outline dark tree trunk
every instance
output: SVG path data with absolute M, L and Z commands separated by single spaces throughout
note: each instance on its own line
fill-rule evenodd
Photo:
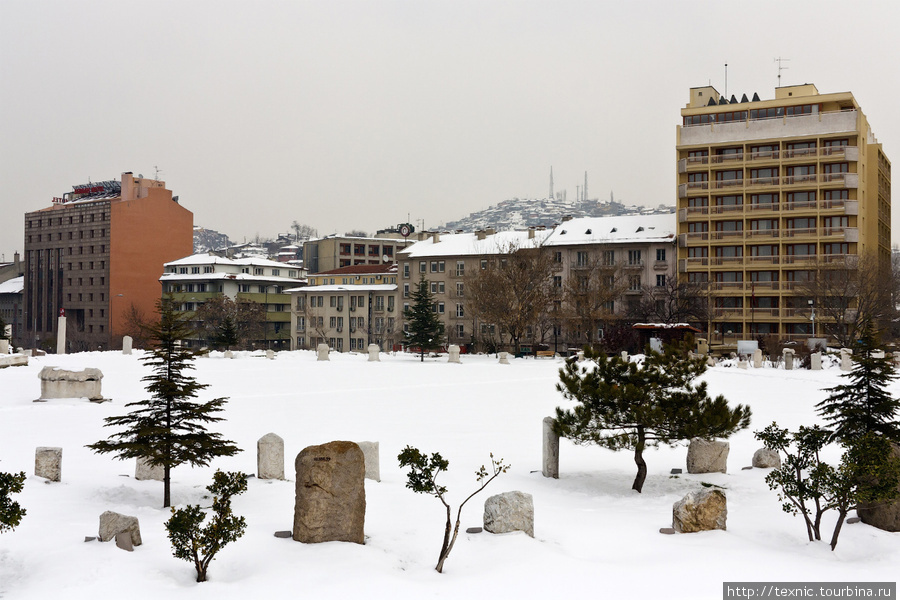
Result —
M 435 568 L 440 573 L 442 573 L 443 564 L 449 552 L 451 528 L 451 509 L 448 504 L 445 509 L 447 513 L 445 531 L 441 550 L 439 556 L 438 562 Z
M 169 508 L 171 504 L 170 495 L 170 466 L 165 464 L 164 469 L 164 476 L 163 480 L 164 486 L 164 508 Z
M 634 460 L 638 468 L 637 474 L 634 481 L 632 488 L 640 494 L 647 475 L 647 466 L 642 455 L 645 445 L 645 433 L 643 425 L 637 425 L 637 442 L 634 451 Z
M 849 511 L 843 509 L 839 509 L 839 514 L 837 522 L 834 529 L 833 534 L 831 541 L 831 550 L 834 551 L 838 542 L 838 539 L 845 519 Z

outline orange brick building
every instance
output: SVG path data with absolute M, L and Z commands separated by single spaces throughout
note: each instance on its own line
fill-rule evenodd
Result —
M 159 295 L 159 279 L 165 263 L 193 253 L 193 214 L 178 203 L 162 181 L 136 177 L 129 172 L 122 174 L 121 179 L 76 186 L 61 198 L 54 198 L 52 206 L 25 215 L 25 317 L 23 343 L 27 346 L 56 348 L 57 318 L 63 310 L 67 318 L 67 348 L 71 351 L 120 348 L 127 318 L 132 306 L 147 316 L 153 315 Z

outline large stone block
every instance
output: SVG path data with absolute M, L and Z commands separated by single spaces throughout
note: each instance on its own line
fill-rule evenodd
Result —
M 328 345 L 324 343 L 320 343 L 317 347 L 317 361 L 329 361 L 329 349 Z
M 751 464 L 755 468 L 780 468 L 782 463 L 778 451 L 765 448 L 759 448 L 753 455 Z
M 544 417 L 542 424 L 542 476 L 550 478 L 559 478 L 559 437 L 554 430 L 555 420 L 551 417 Z
M 461 363 L 460 356 L 460 346 L 453 344 L 448 347 L 448 363 Z
M 727 508 L 726 497 L 724 493 L 717 489 L 705 489 L 700 491 L 690 492 L 684 498 L 673 505 L 673 528 L 679 533 L 687 533 L 719 529 L 726 530 Z
M 122 351 L 123 355 L 131 355 L 133 346 L 133 337 L 125 335 L 127 336 L 123 336 L 123 341 L 122 345 L 123 345 Z
M 88 368 L 81 371 L 69 371 L 50 366 L 43 368 L 39 374 L 41 382 L 41 399 L 66 398 L 88 398 L 94 400 L 102 399 L 101 388 L 102 372 L 95 368 Z
M 284 441 L 281 437 L 274 433 L 268 433 L 260 438 L 257 443 L 258 459 L 257 461 L 258 465 L 257 475 L 259 479 L 284 479 Z
M 295 459 L 296 478 L 294 522 L 292 536 L 295 541 L 313 543 L 332 541 L 344 541 L 363 544 L 366 502 L 364 482 L 365 474 L 365 456 L 356 443 L 344 441 L 334 441 L 323 445 L 306 447 Z
M 55 482 L 61 481 L 61 471 L 62 451 L 62 447 L 37 447 L 35 454 L 35 476 L 42 477 Z
M 165 468 L 161 465 L 153 466 L 146 459 L 140 458 L 136 458 L 135 479 L 138 480 L 150 480 L 163 481 L 164 479 Z
M 863 504 L 857 509 L 857 513 L 862 521 L 867 524 L 880 529 L 891 532 L 900 532 L 900 485 L 898 485 L 898 498 L 890 502 L 884 502 L 876 504 Z M 896 458 L 900 458 L 900 446 L 894 444 L 892 450 Z
M 365 478 L 380 482 L 380 446 L 379 442 L 362 441 L 357 443 L 363 452 L 365 460 Z
M 380 347 L 376 344 L 369 344 L 367 349 L 368 353 L 368 362 L 380 362 Z
M 106 511 L 99 516 L 99 537 L 101 542 L 106 542 L 116 538 L 117 534 L 126 533 L 131 536 L 131 541 L 133 546 L 138 546 L 142 544 L 138 518 L 137 517 L 125 515 L 111 511 Z
M 516 531 L 523 531 L 528 535 L 534 538 L 534 518 L 533 497 L 529 494 L 519 491 L 512 491 L 489 497 L 485 502 L 483 519 L 484 529 L 492 533 L 504 533 Z
M 695 474 L 718 472 L 725 473 L 727 468 L 727 459 L 729 451 L 729 446 L 728 442 L 709 440 L 705 440 L 701 438 L 693 438 L 690 442 L 687 455 L 687 472 Z

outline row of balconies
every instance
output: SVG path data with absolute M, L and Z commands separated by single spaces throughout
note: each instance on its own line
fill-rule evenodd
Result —
M 850 161 L 858 161 L 859 149 L 855 146 L 838 146 L 830 147 L 772 150 L 723 155 L 689 157 L 678 160 L 678 172 L 683 173 L 695 170 L 702 170 L 709 165 L 727 164 L 732 165 L 746 161 L 757 163 L 765 161 L 786 162 L 813 158 L 836 159 Z
M 855 267 L 858 261 L 858 256 L 853 254 L 832 254 L 828 255 L 786 255 L 766 257 L 753 256 L 737 257 L 703 257 L 679 259 L 679 273 L 685 273 L 691 271 L 701 270 L 717 266 L 740 267 L 765 267 L 771 265 L 809 265 L 819 263 L 833 267 Z
M 844 210 L 839 214 L 858 215 L 858 201 L 838 199 L 803 202 L 787 202 L 768 204 L 745 204 L 691 207 L 679 209 L 678 214 L 679 223 L 691 220 L 702 220 L 709 215 L 722 215 L 735 216 L 745 213 L 751 213 L 755 216 L 767 212 L 788 212 L 795 213 L 801 211 L 839 211 Z
M 393 333 L 394 329 L 393 327 L 383 326 L 372 326 L 372 334 Z M 348 331 L 352 334 L 358 331 L 367 332 L 367 328 L 359 328 L 355 326 L 350 326 Z M 306 333 L 307 327 L 298 323 L 296 330 L 297 333 Z M 344 326 L 337 326 L 333 329 L 338 333 L 342 333 L 344 330 Z M 313 330 L 316 328 L 310 328 Z
M 715 241 L 737 242 L 745 240 L 754 241 L 763 241 L 780 239 L 793 241 L 827 239 L 833 241 L 853 243 L 859 241 L 859 233 L 857 227 L 821 227 L 813 228 L 774 229 L 756 230 L 726 231 L 699 232 L 679 234 L 678 241 L 679 247 L 685 247 Z
M 797 308 L 758 308 L 741 307 L 737 308 L 713 308 L 712 315 L 715 319 L 724 318 L 746 320 L 761 318 L 769 318 L 792 319 L 809 320 L 811 315 L 809 307 Z M 845 321 L 855 319 L 856 313 L 856 309 L 849 309 L 845 311 Z
M 631 269 L 635 270 L 644 268 L 646 263 L 641 261 L 637 262 L 629 262 L 610 264 L 604 264 L 599 268 L 606 269 Z M 597 267 L 596 262 L 586 261 L 572 261 L 570 264 L 570 270 L 580 270 L 589 269 Z M 655 261 L 653 265 L 655 269 L 666 269 L 667 261 Z
M 752 189 L 763 190 L 767 188 L 776 189 L 783 186 L 805 186 L 822 185 L 854 189 L 858 188 L 858 173 L 813 173 L 813 174 L 752 178 L 748 178 L 708 181 L 698 181 L 679 184 L 678 189 L 678 198 L 684 198 L 696 195 L 704 195 L 710 190 L 716 190 L 735 191 L 739 189 Z

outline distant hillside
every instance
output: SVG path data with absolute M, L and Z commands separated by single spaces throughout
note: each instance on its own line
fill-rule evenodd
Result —
M 595 200 L 573 202 L 560 199 L 528 199 L 512 198 L 456 221 L 448 222 L 442 227 L 451 231 L 460 230 L 470 232 L 492 227 L 499 231 L 505 230 L 522 229 L 532 226 L 552 226 L 562 221 L 563 216 L 582 217 L 617 216 L 623 215 L 673 213 L 676 207 L 661 205 L 654 209 L 636 205 L 628 206 L 613 200 L 602 202 Z
M 204 253 L 213 250 L 226 248 L 232 244 L 227 235 L 208 229 L 198 226 L 194 226 L 193 235 L 193 249 L 194 253 Z

